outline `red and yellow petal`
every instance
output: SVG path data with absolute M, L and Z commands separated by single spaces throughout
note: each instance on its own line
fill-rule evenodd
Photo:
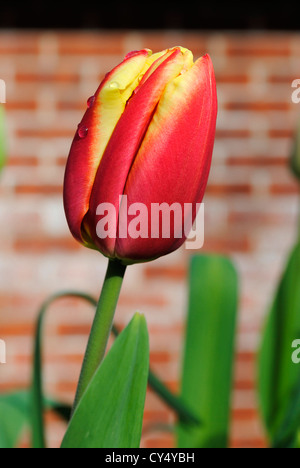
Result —
M 209 56 L 204 56 L 185 72 L 168 83 L 158 105 L 129 174 L 124 192 L 129 206 L 133 203 L 140 202 L 146 204 L 150 213 L 152 203 L 166 203 L 170 205 L 179 202 L 183 208 L 184 203 L 201 203 L 208 179 L 214 142 L 217 110 L 217 100 L 215 80 L 212 64 Z M 176 239 L 173 234 L 170 239 L 144 239 L 118 238 L 116 246 L 116 256 L 137 261 L 147 258 L 155 258 L 161 255 L 166 254 L 176 249 L 184 242 L 185 238 Z
M 119 196 L 123 194 L 129 172 L 151 121 L 156 108 L 168 84 L 174 80 L 187 65 L 187 56 L 179 48 L 175 48 L 170 54 L 168 50 L 163 57 L 158 57 L 159 65 L 143 81 L 143 85 L 137 88 L 133 94 L 112 135 L 105 151 L 97 172 L 90 199 L 89 211 L 86 217 L 85 224 L 89 230 L 96 245 L 109 256 L 114 256 L 115 244 L 115 239 L 100 240 L 96 234 L 96 228 L 97 218 L 96 213 L 98 205 L 102 203 L 110 203 L 115 206 L 117 213 L 119 208 Z
M 89 240 L 83 237 L 81 227 L 83 218 L 88 210 L 90 195 L 98 167 L 105 149 L 117 123 L 125 109 L 126 103 L 138 83 L 138 77 L 144 72 L 146 63 L 151 51 L 144 49 L 126 57 L 123 62 L 108 73 L 93 97 L 89 101 L 89 106 L 78 128 L 72 144 L 66 168 L 64 186 L 64 206 L 69 227 L 74 237 L 81 242 L 89 244 Z

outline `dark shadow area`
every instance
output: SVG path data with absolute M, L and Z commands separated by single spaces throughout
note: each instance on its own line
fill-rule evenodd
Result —
M 220 29 L 227 30 L 256 29 L 279 30 L 299 30 L 300 4 L 290 0 L 283 2 L 257 2 L 235 1 L 221 3 L 213 1 L 173 1 L 154 0 L 146 2 L 138 2 L 130 0 L 86 1 L 65 1 L 55 3 L 50 1 L 30 0 L 23 2 L 16 0 L 10 0 L 1 4 L 0 11 L 0 28 L 61 29 L 172 29 L 192 29 L 213 30 Z

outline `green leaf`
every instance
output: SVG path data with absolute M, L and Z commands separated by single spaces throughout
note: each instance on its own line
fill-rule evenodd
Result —
M 30 429 L 31 425 L 32 408 L 31 403 L 31 396 L 30 391 L 26 390 L 16 392 L 0 394 L 0 448 L 15 448 L 19 443 L 21 435 L 25 429 Z M 53 410 L 64 419 L 66 420 L 70 414 L 70 407 L 67 406 L 52 399 L 45 399 L 43 403 L 45 407 Z
M 297 433 L 300 428 L 300 365 L 293 363 L 292 358 L 293 351 L 292 344 L 295 340 L 300 339 L 300 244 L 297 244 L 290 257 L 285 271 L 279 285 L 268 319 L 263 338 L 261 351 L 259 357 L 259 394 L 262 414 L 269 436 L 271 443 L 274 447 L 291 446 L 297 446 Z
M 5 127 L 5 111 L 4 106 L 0 104 L 0 170 L 2 169 L 5 163 L 6 157 L 6 146 Z
M 189 302 L 182 381 L 182 399 L 194 412 L 201 422 L 198 426 L 187 425 L 181 422 L 178 425 L 178 448 L 226 448 L 228 444 L 233 363 L 234 359 L 234 342 L 237 312 L 238 280 L 236 270 L 228 259 L 218 256 L 209 256 L 196 256 L 192 258 L 190 270 L 190 283 Z
M 29 409 L 29 394 L 25 391 L 21 391 L 8 394 L 4 394 L 0 395 L 0 448 L 16 448 L 22 433 L 28 423 Z
M 144 316 L 136 314 L 128 326 L 118 337 L 102 363 L 98 368 L 76 408 L 62 443 L 62 448 L 138 448 L 140 443 L 149 368 L 149 347 L 147 327 Z

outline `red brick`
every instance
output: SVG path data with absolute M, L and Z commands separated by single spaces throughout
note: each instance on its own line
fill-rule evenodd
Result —
M 23 34 L 17 34 L 14 32 L 1 32 L 0 53 L 2 55 L 8 55 L 31 54 L 38 54 L 38 47 L 39 33 L 25 32 L 25 30 Z
M 16 194 L 25 195 L 35 195 L 58 195 L 56 194 L 62 195 L 63 190 L 61 185 L 18 185 L 15 190 Z
M 2 324 L 0 325 L 0 329 L 1 337 L 14 336 L 32 335 L 34 329 L 34 325 L 25 323 L 24 324 L 20 323 L 17 324 L 13 324 L 9 325 L 9 324 L 4 325 Z
M 180 393 L 180 389 L 181 387 L 180 382 L 172 380 L 167 380 L 166 379 L 165 384 L 171 392 L 172 392 L 178 395 Z M 177 362 L 179 358 L 180 360 L 180 357 L 177 357 Z
M 15 156 L 9 155 L 9 157 L 7 160 L 7 166 L 12 166 L 16 167 L 21 166 L 19 167 L 25 166 L 29 166 L 37 167 L 39 163 L 39 159 L 35 156 L 31 156 L 25 157 Z
M 236 380 L 235 384 L 235 388 L 238 390 L 251 390 L 255 388 L 255 382 L 252 380 L 254 379 L 249 378 L 249 380 Z
M 77 74 L 64 72 L 56 73 L 48 74 L 50 73 L 40 73 L 28 72 L 26 73 L 21 71 L 16 73 L 15 78 L 16 82 L 20 84 L 30 82 L 35 82 L 36 84 L 53 83 L 53 84 L 60 83 L 79 83 L 79 75 Z
M 216 76 L 216 80 L 218 84 L 242 84 L 246 85 L 249 81 L 249 76 L 246 74 L 223 74 L 217 73 Z
M 237 420 L 249 421 L 250 420 L 259 418 L 259 415 L 256 409 L 250 408 L 246 408 L 248 409 L 233 409 L 232 413 L 232 417 Z
M 63 100 L 62 99 L 57 102 L 57 107 L 58 111 L 63 110 L 68 110 L 79 111 L 77 110 L 84 111 L 86 108 L 86 103 L 84 102 L 79 102 Z
M 61 33 L 58 35 L 59 43 L 59 54 L 66 55 L 93 55 L 122 54 L 124 53 L 123 46 L 123 42 L 125 37 L 125 33 L 118 33 L 112 34 L 111 33 L 99 33 L 84 33 L 80 34 L 74 33 Z
M 166 363 L 170 362 L 171 356 L 168 352 L 164 352 L 160 351 L 161 352 L 150 352 L 150 362 L 153 364 L 157 364 Z
M 37 101 L 29 98 L 30 99 L 20 102 L 21 101 L 8 100 L 5 106 L 7 110 L 8 111 L 13 110 L 17 110 L 32 111 L 37 109 Z
M 262 57 L 288 57 L 291 52 L 289 37 L 286 37 L 278 35 L 260 35 L 259 33 L 255 36 L 250 33 L 242 36 L 234 35 L 232 37 L 228 37 L 227 50 L 228 55 L 240 55 L 244 57 L 253 57 L 257 58 Z
M 277 72 L 279 73 L 269 75 L 268 80 L 271 84 L 285 84 L 289 86 L 290 87 L 292 83 L 295 79 L 295 75 L 289 74 L 280 74 L 280 71 Z
M 23 138 L 42 138 L 46 139 L 57 138 L 73 138 L 74 134 L 74 130 L 61 128 L 61 129 L 57 128 L 43 129 L 37 128 L 35 129 L 19 129 L 17 132 L 18 137 Z
M 88 336 L 88 335 L 90 331 L 90 326 L 86 325 L 73 325 L 67 324 L 69 325 L 60 325 L 57 330 L 58 334 L 63 335 L 84 335 Z
M 291 105 L 287 102 L 268 102 L 262 101 L 248 102 L 229 102 L 224 105 L 224 108 L 231 111 L 259 111 L 263 112 L 270 111 L 288 111 Z
M 65 363 L 65 365 L 73 364 L 77 364 L 79 367 L 80 368 L 82 364 L 84 356 L 82 352 L 81 354 L 75 354 L 62 356 L 59 361 Z M 54 358 L 53 356 L 53 361 L 56 362 L 57 360 L 57 356 L 55 356 Z M 50 360 L 51 358 L 52 357 L 47 356 L 47 359 Z M 63 333 L 64 332 L 60 333 L 63 334 Z
M 149 306 L 154 307 L 164 307 L 167 303 L 167 302 L 166 298 L 162 295 L 161 296 L 141 295 L 138 294 L 134 297 L 124 294 L 120 297 L 120 305 L 134 308 L 139 307 Z
M 271 194 L 276 195 L 284 195 L 282 194 L 294 195 L 299 194 L 299 186 L 297 182 L 292 180 L 291 181 L 290 183 L 274 183 L 270 186 L 270 190 Z
M 0 382 L 0 392 L 3 393 L 12 393 L 18 391 L 23 391 L 24 389 L 25 383 L 23 382 L 17 382 L 13 380 L 9 381 L 11 382 Z
M 14 243 L 14 248 L 16 252 L 36 253 L 56 250 L 67 251 L 75 251 L 81 248 L 79 243 L 77 242 L 71 237 L 65 238 L 29 238 L 17 239 Z
M 261 449 L 268 448 L 264 439 L 260 438 L 254 438 L 252 439 L 241 440 L 237 439 L 233 439 L 231 443 L 231 448 L 240 449 L 246 449 L 250 448 Z
M 270 138 L 293 138 L 294 134 L 295 133 L 293 128 L 289 128 L 291 129 L 271 129 L 268 133 Z
M 182 267 L 171 267 L 173 268 L 163 267 L 147 266 L 144 271 L 145 277 L 149 279 L 156 279 L 163 278 L 168 280 L 179 281 L 186 277 L 186 268 Z
M 164 433 L 158 436 L 153 435 L 150 439 L 150 436 L 144 443 L 144 447 L 147 448 L 156 448 L 160 449 L 165 448 L 174 448 L 174 436 Z
M 254 156 L 247 156 L 241 155 L 240 157 L 230 156 L 227 160 L 227 164 L 230 166 L 242 166 L 263 167 L 276 166 L 280 167 L 285 166 L 286 168 L 287 162 L 287 156 L 278 157 L 266 156 L 262 155 L 253 157 Z
M 253 362 L 255 359 L 256 358 L 254 353 L 250 352 L 239 352 L 237 356 L 237 359 L 242 362 Z
M 58 166 L 65 167 L 67 162 L 67 156 L 60 156 L 62 157 L 58 157 L 56 160 L 56 165 Z
M 237 237 L 233 238 L 234 237 L 219 239 L 215 239 L 207 237 L 206 236 L 203 248 L 203 252 L 217 253 L 221 254 L 225 254 L 237 252 L 242 253 L 248 252 L 252 250 L 252 247 L 248 236 L 246 235 Z
M 70 382 L 61 380 L 56 384 L 55 389 L 55 391 L 59 393 L 66 393 L 70 394 L 75 395 L 76 389 L 77 389 L 77 385 L 76 382 Z
M 8 308 L 10 307 L 16 309 L 18 309 L 23 306 L 27 306 L 31 308 L 33 307 L 37 307 L 37 304 L 42 301 L 42 299 L 38 294 L 34 297 L 18 293 L 8 293 L 4 294 L 2 290 L 0 297 L 0 309 Z M 3 323 L 3 315 L 0 316 L 1 320 L 0 323 Z M 13 318 L 14 317 L 11 317 L 11 322 Z
M 247 195 L 251 194 L 252 190 L 252 188 L 250 184 L 246 183 L 236 183 L 235 185 L 231 184 L 226 185 L 225 183 L 223 184 L 214 184 L 210 183 L 207 188 L 207 194 L 216 196 L 217 195 L 222 196 L 220 195 L 231 194 L 247 194 Z
M 228 221 L 230 224 L 235 223 L 238 225 L 245 224 L 252 225 L 267 224 L 271 225 L 273 224 L 286 222 L 289 217 L 286 213 L 272 213 L 260 212 L 262 213 L 254 212 L 239 212 L 233 211 L 229 213 Z
M 169 417 L 170 413 L 167 409 L 163 411 L 156 411 L 152 408 L 153 409 L 149 410 L 148 411 L 146 407 L 144 414 L 144 423 L 145 425 L 151 423 L 166 423 L 168 422 L 170 418 Z
M 225 138 L 249 138 L 249 137 L 251 134 L 250 130 L 246 129 L 241 130 L 239 129 L 230 129 L 224 130 L 226 129 L 219 130 L 217 128 L 216 134 L 216 138 L 224 139 Z

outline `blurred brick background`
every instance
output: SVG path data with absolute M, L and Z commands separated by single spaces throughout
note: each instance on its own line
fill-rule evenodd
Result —
M 255 358 L 264 317 L 296 231 L 298 204 L 298 187 L 286 167 L 293 134 L 300 111 L 300 105 L 291 103 L 292 81 L 299 78 L 300 34 L 265 33 L 123 32 L 92 33 L 18 32 L 0 32 L 0 77 L 7 83 L 7 127 L 9 142 L 9 156 L 7 166 L 1 178 L 0 232 L 0 337 L 7 342 L 7 364 L 0 367 L 0 392 L 27 387 L 30 381 L 33 328 L 39 306 L 48 295 L 61 289 L 79 289 L 98 295 L 106 269 L 106 260 L 96 253 L 80 247 L 72 238 L 67 228 L 62 206 L 62 186 L 65 162 L 74 132 L 86 106 L 86 99 L 93 94 L 104 74 L 120 61 L 129 50 L 147 47 L 155 51 L 179 44 L 191 49 L 196 57 L 208 52 L 212 56 L 218 84 L 219 112 L 213 166 L 205 200 L 206 214 L 206 238 L 204 251 L 228 254 L 235 262 L 241 278 L 241 294 L 232 414 L 233 418 L 231 443 L 232 447 L 260 447 L 265 445 L 264 431 L 259 421 L 255 391 Z M 125 325 L 137 309 L 145 314 L 149 325 L 152 367 L 172 389 L 178 389 L 187 290 L 186 283 L 188 251 L 182 250 L 152 263 L 129 267 L 117 313 L 117 324 Z M 45 349 L 45 382 L 48 394 L 71 402 L 93 313 L 87 305 L 65 299 L 52 307 L 47 318 Z M 173 416 L 153 393 L 148 393 L 144 425 L 157 422 L 172 423 Z M 149 447 L 165 447 L 172 444 L 172 437 L 159 432 L 146 430 L 142 445 Z M 51 415 L 48 426 L 49 444 L 57 447 L 64 432 L 64 425 Z

